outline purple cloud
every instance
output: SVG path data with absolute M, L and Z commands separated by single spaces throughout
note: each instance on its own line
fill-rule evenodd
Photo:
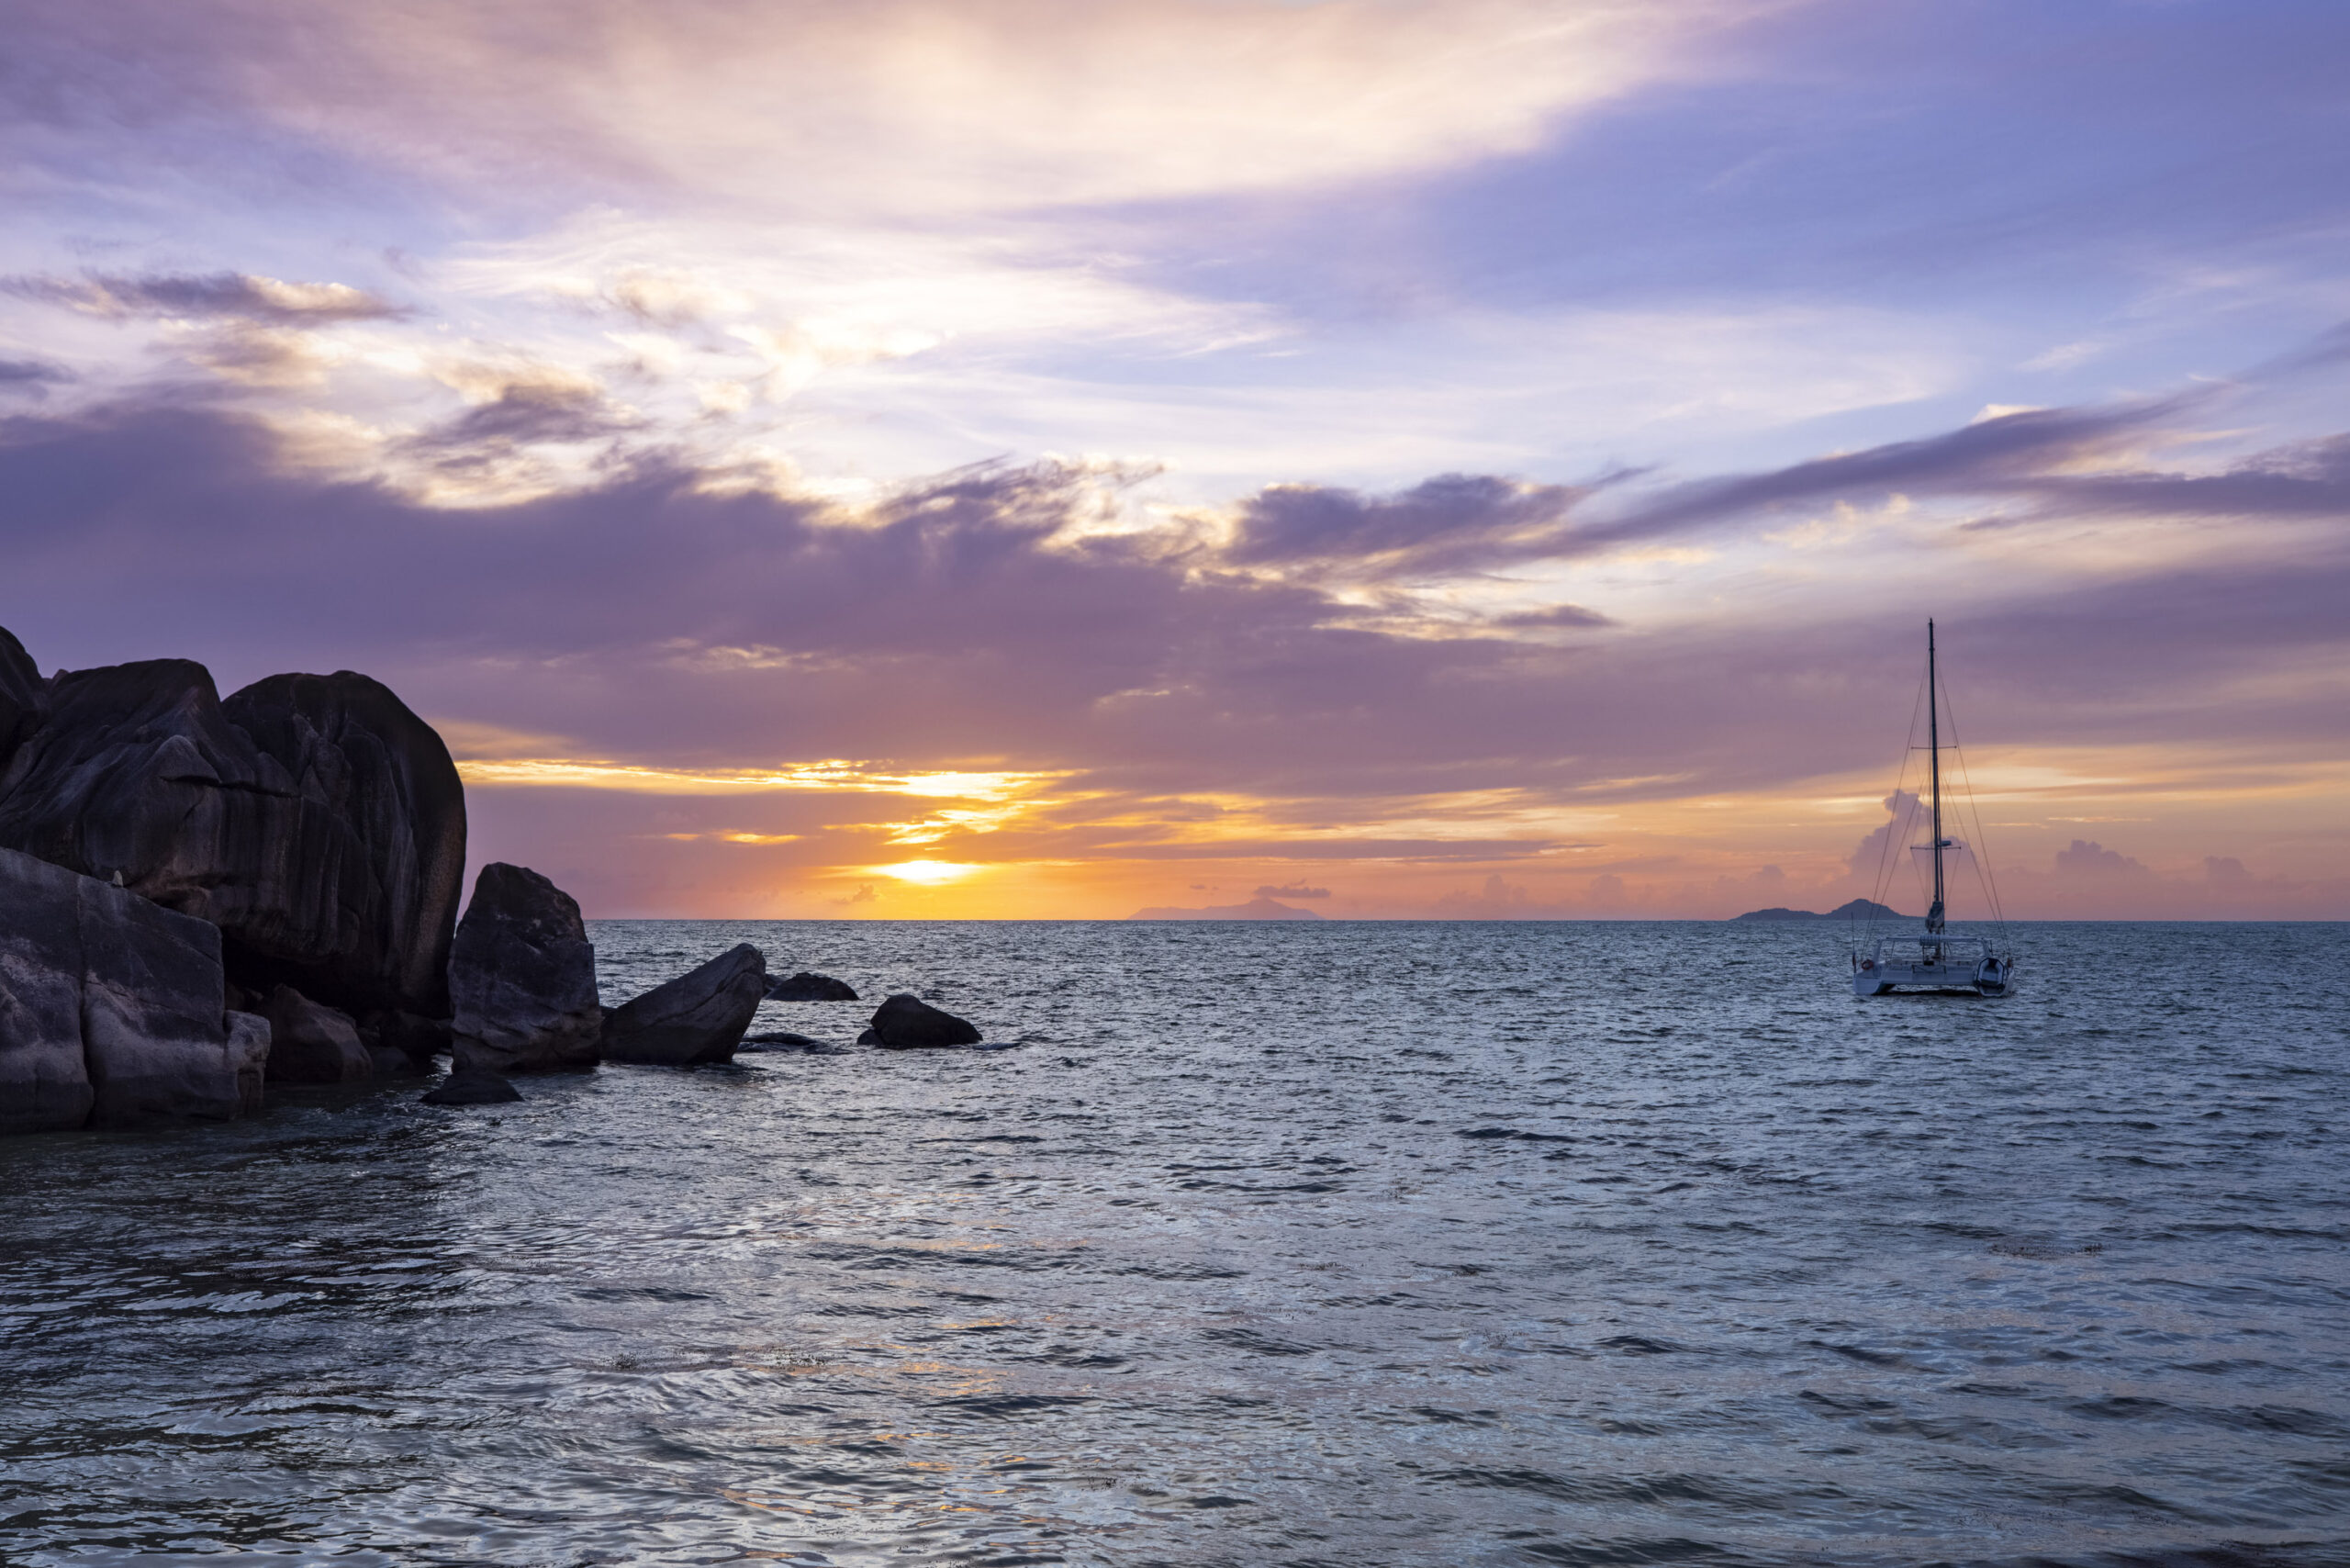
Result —
M 50 386 L 73 380 L 73 373 L 64 367 L 48 362 L 37 360 L 0 359 L 0 392 L 17 391 L 28 394 L 36 399 L 45 398 Z
M 0 613 L 49 659 L 96 662 L 151 653 L 198 653 L 238 680 L 294 665 L 368 666 L 439 715 L 552 731 L 604 755 L 733 765 L 777 756 L 861 756 L 941 766 L 990 757 L 1084 771 L 1093 788 L 1145 795 L 1244 785 L 1308 801 L 1517 788 L 1547 800 L 1593 800 L 1759 783 L 1876 762 L 1908 676 L 1886 656 L 1914 640 L 1908 614 L 1683 628 L 1667 637 L 1623 626 L 1572 649 L 1493 634 L 1420 637 L 1363 627 L 1349 608 L 1313 587 L 1213 571 L 1145 536 L 1065 536 L 1092 501 L 1082 474 L 1052 466 L 972 469 L 905 492 L 852 525 L 822 502 L 715 492 L 691 469 L 635 466 L 582 491 L 476 511 L 420 506 L 382 487 L 280 469 L 273 438 L 257 423 L 198 403 L 0 424 L 0 485 L 13 499 Z M 2344 719 L 2305 688 L 2226 690 L 2258 672 L 2336 656 L 2349 633 L 2350 548 L 2332 535 L 2222 566 L 2182 565 L 2051 595 L 2026 576 L 1969 607 L 1953 628 L 1978 716 L 2005 740 L 2143 738 L 2151 709 L 2172 738 L 2340 734 Z M 1807 685 L 1826 675 L 1885 689 L 1872 701 L 1818 700 Z
M 1237 565 L 1311 563 L 1373 568 L 1382 577 L 1401 577 L 1477 569 L 1505 561 L 1531 559 L 1561 553 L 1566 516 L 1588 492 L 1568 487 L 1523 485 L 1490 476 L 1453 474 L 1437 476 L 1390 497 L 1369 497 L 1350 489 L 1308 485 L 1272 486 L 1249 498 L 1239 510 L 1237 533 L 1225 556 Z
M 2095 841 L 2087 841 L 2076 838 L 2065 848 L 2055 853 L 2054 861 L 2056 873 L 2064 878 L 2107 879 L 2152 878 L 2153 872 L 2137 859 L 2108 848 Z
M 1028 767 L 1063 774 L 1050 802 L 982 837 L 955 827 L 921 854 L 1071 862 L 1351 861 L 1395 866 L 1564 864 L 1568 835 L 1525 826 L 1528 814 L 1765 788 L 1885 765 L 1914 678 L 1906 610 L 1804 621 L 1764 607 L 1663 632 L 1556 616 L 1595 634 L 1572 646 L 1517 637 L 1511 623 L 1433 636 L 1364 623 L 1336 589 L 1232 569 L 1157 535 L 1070 533 L 1100 500 L 1088 472 L 1049 465 L 964 469 L 852 515 L 819 499 L 719 489 L 691 467 L 638 464 L 580 490 L 499 507 L 452 510 L 285 465 L 267 428 L 225 409 L 180 398 L 70 418 L 0 420 L 0 492 L 11 496 L 0 617 L 48 667 L 176 654 L 203 657 L 229 685 L 291 667 L 368 669 L 438 722 L 551 735 L 560 756 L 724 768 L 846 756 L 914 768 Z M 1946 624 L 1970 743 L 2300 749 L 2350 743 L 2350 714 L 2284 672 L 2340 660 L 2350 639 L 2350 538 L 2315 534 L 2220 566 L 2195 561 L 2054 593 L 2027 577 L 1981 589 Z M 525 842 L 551 866 L 586 867 L 602 909 L 657 908 L 679 865 L 747 900 L 791 868 L 876 863 L 905 799 L 820 791 L 684 800 L 594 790 L 478 790 L 485 847 Z M 1574 867 L 1583 878 L 1681 875 L 1638 859 Z M 1381 825 L 1435 816 L 1455 823 L 1446 837 Z M 1251 798 L 1253 817 L 1226 821 L 1233 795 Z
M 105 317 L 169 316 L 229 319 L 274 325 L 322 325 L 343 321 L 392 319 L 408 312 L 367 291 L 336 284 L 291 283 L 226 271 L 199 274 L 158 274 L 133 275 L 91 273 L 75 278 L 25 274 L 0 280 L 0 292 Z

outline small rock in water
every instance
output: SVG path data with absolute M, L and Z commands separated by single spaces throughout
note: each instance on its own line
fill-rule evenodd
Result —
M 789 1002 L 852 1002 L 859 1000 L 857 992 L 846 983 L 833 977 L 817 973 L 804 971 L 773 980 L 767 991 L 767 1000 Z
M 809 1055 L 847 1055 L 848 1047 L 831 1041 L 784 1031 L 773 1031 L 747 1037 L 738 1048 L 738 1053 L 794 1053 Z
M 476 1068 L 458 1068 L 442 1083 L 419 1097 L 423 1103 L 446 1106 L 472 1105 L 519 1102 L 523 1098 L 507 1079 L 493 1072 Z
M 889 996 L 878 1008 L 871 1020 L 872 1043 L 892 1049 L 954 1047 L 978 1044 L 982 1037 L 979 1030 L 968 1021 L 932 1006 L 912 994 L 901 993 Z

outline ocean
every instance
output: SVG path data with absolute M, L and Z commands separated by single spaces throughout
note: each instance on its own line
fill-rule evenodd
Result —
M 625 1067 L 522 1083 L 522 1104 L 447 1112 L 418 1103 L 418 1084 L 284 1092 L 254 1121 L 154 1134 L 56 1134 L 0 1144 L 0 1556 L 8 1564 L 2309 1564 L 2350 1562 L 2350 925 L 2022 924 L 2018 991 L 2005 1000 L 1852 997 L 1838 927 L 1679 923 L 1246 924 L 594 922 L 609 1003 L 740 941 L 856 985 L 865 1004 L 767 1004 L 757 1024 L 832 1042 L 694 1071 Z M 895 1054 L 851 1045 L 874 999 L 909 989 L 980 1024 L 991 1049 Z

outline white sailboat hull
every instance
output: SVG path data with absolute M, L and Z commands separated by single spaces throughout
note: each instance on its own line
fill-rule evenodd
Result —
M 1975 939 L 1905 939 L 1878 942 L 1866 953 L 1856 951 L 1852 957 L 1852 986 L 1856 996 L 1872 997 L 1901 992 L 1999 996 L 2007 994 L 2013 985 L 2013 961 Z

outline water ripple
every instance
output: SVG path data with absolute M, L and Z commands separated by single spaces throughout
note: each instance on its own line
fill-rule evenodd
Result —
M 983 925 L 877 923 L 600 923 L 606 1001 L 618 1002 L 742 939 L 876 993 L 912 989 L 974 1019 L 998 1050 L 893 1054 L 852 1046 L 870 1004 L 767 1004 L 755 1027 L 820 1040 L 695 1073 L 626 1067 L 527 1083 L 522 1104 L 453 1114 L 417 1104 L 413 1090 L 288 1092 L 254 1123 L 152 1136 L 68 1134 L 0 1145 L 0 1558 L 11 1562 L 666 1563 L 1509 1564 L 2309 1564 L 2350 1562 L 2350 1287 L 2337 1150 L 2350 1100 L 2343 926 L 2029 927 L 2026 985 L 2001 1002 L 1851 1000 L 1830 932 L 1659 924 Z M 2255 972 L 2269 982 L 2217 998 L 2175 977 Z

